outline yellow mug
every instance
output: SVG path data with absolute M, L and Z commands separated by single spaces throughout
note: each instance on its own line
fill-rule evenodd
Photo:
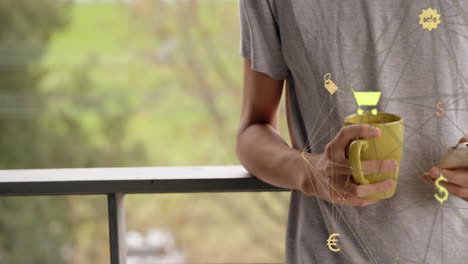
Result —
M 364 197 L 363 199 L 372 200 L 389 198 L 393 196 L 396 190 L 398 184 L 400 164 L 403 152 L 402 144 L 403 140 L 403 129 L 404 131 L 403 119 L 399 116 L 387 113 L 378 113 L 375 115 L 367 112 L 362 115 L 352 115 L 345 118 L 344 125 L 361 124 L 369 125 L 380 129 L 381 133 L 380 137 L 369 139 L 358 139 L 353 141 L 349 147 L 349 159 L 354 180 L 359 184 L 367 184 L 379 182 L 386 179 L 393 179 L 394 184 L 391 190 L 385 192 Z M 392 159 L 398 161 L 398 166 L 396 170 L 383 173 L 377 173 L 364 175 L 362 170 L 361 161 L 368 160 L 387 160 Z

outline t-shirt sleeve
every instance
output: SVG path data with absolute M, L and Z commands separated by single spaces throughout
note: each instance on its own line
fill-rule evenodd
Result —
M 289 74 L 289 70 L 283 57 L 281 41 L 278 25 L 272 12 L 271 3 L 267 0 L 240 0 L 240 6 L 241 42 L 240 55 L 252 61 L 252 70 L 265 73 L 275 79 L 282 80 L 287 78 Z

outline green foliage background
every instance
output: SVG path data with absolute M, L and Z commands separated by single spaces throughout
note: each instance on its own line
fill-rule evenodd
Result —
M 138 0 L 131 2 L 87 3 L 53 0 L 0 0 L 0 147 L 0 163 L 3 169 L 32 168 L 156 166 L 229 165 L 238 163 L 234 153 L 235 135 L 241 101 L 242 61 L 239 55 L 239 30 L 237 1 L 176 1 Z M 128 229 L 144 232 L 151 229 L 169 229 L 176 237 L 178 247 L 184 252 L 186 260 L 192 262 L 282 262 L 288 194 L 202 194 L 134 195 L 127 198 Z M 0 198 L 0 263 L 108 263 L 106 197 L 59 197 Z

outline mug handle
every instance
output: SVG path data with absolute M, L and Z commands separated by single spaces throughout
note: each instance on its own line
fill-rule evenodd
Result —
M 362 184 L 369 184 L 370 182 L 365 178 L 362 170 L 361 161 L 361 152 L 362 150 L 366 150 L 368 146 L 368 142 L 364 140 L 355 140 L 350 144 L 349 151 L 349 159 L 353 176 L 354 179 L 357 183 Z

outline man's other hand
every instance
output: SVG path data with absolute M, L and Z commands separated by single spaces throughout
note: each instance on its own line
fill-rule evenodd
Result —
M 446 188 L 449 192 L 467 201 L 468 201 L 468 167 L 455 169 L 441 169 L 434 167 L 429 170 L 429 172 L 423 175 L 422 178 L 423 181 L 428 184 L 433 184 L 441 174 L 449 181 L 447 182 L 440 181 L 440 184 Z M 460 143 L 468 142 L 468 134 L 462 138 L 459 142 Z

